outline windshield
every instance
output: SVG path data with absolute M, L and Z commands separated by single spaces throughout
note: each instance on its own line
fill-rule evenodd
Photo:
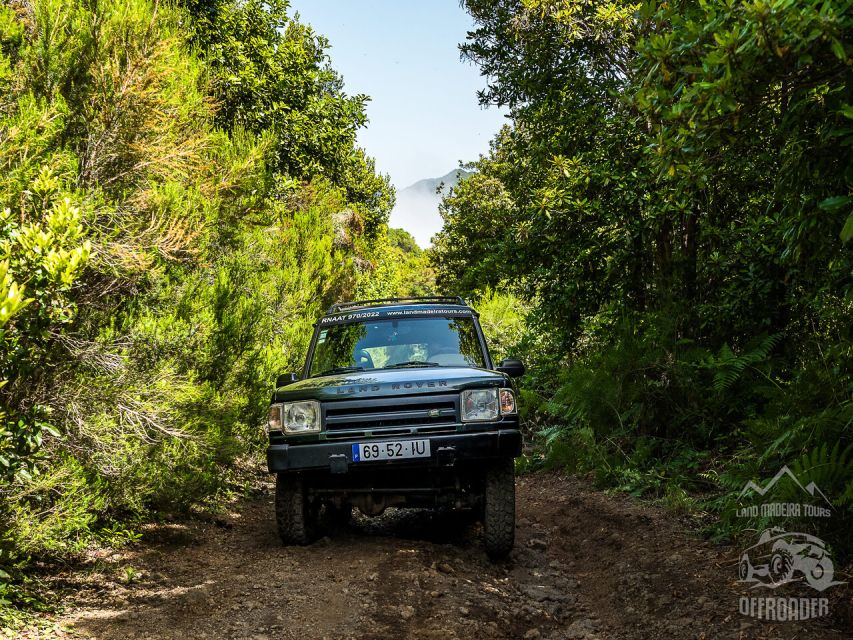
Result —
M 480 344 L 473 318 L 429 318 L 388 319 L 333 325 L 322 329 L 318 336 L 310 368 L 309 375 L 314 376 L 338 372 L 411 367 L 444 366 L 485 367 L 485 359 Z

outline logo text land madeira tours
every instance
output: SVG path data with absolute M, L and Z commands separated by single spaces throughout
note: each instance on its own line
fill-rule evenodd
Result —
M 739 582 L 751 584 L 751 589 L 761 590 L 765 589 L 774 590 L 789 584 L 803 584 L 818 592 L 812 597 L 793 597 L 771 596 L 741 597 L 739 601 L 740 614 L 760 619 L 781 622 L 792 620 L 804 620 L 826 616 L 829 612 L 828 599 L 822 594 L 828 588 L 842 583 L 834 580 L 834 566 L 824 541 L 810 534 L 785 530 L 780 527 L 770 527 L 761 532 L 757 542 L 743 551 L 738 566 Z M 828 518 L 832 516 L 832 504 L 813 481 L 804 486 L 785 465 L 763 488 L 750 480 L 737 497 L 745 498 L 751 495 L 765 499 L 760 503 L 739 508 L 736 516 L 752 518 Z M 794 492 L 802 498 L 798 501 L 770 501 L 774 489 L 782 479 L 790 480 L 800 491 Z

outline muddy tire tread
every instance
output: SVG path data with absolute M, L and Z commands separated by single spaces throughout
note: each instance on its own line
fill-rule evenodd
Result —
M 288 476 L 284 474 L 278 474 L 276 478 L 275 510 L 278 533 L 283 543 L 287 545 L 307 545 L 313 540 L 314 532 L 309 506 L 306 499 L 303 479 L 297 476 Z
M 515 485 L 514 462 L 512 457 L 495 463 L 486 473 L 483 520 L 485 549 L 489 557 L 495 560 L 505 558 L 513 548 L 515 535 Z

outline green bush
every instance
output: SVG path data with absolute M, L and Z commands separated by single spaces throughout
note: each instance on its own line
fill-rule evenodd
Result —
M 33 560 L 69 557 L 91 544 L 119 544 L 135 541 L 134 524 L 146 518 L 214 507 L 231 489 L 240 462 L 259 467 L 266 405 L 275 374 L 300 368 L 315 317 L 331 302 L 372 286 L 382 259 L 393 190 L 355 142 L 356 130 L 366 122 L 363 96 L 348 97 L 328 61 L 326 41 L 286 15 L 286 4 L 218 0 L 214 13 L 192 1 L 180 6 L 144 0 L 98 2 L 38 0 L 29 6 L 0 6 L 0 131 L 0 401 L 0 604 L 32 605 L 27 568 Z M 415 261 L 407 278 L 424 265 Z
M 852 545 L 848 527 L 853 489 L 853 448 L 846 435 L 853 414 L 850 400 L 844 397 L 852 380 L 835 365 L 810 352 L 791 370 L 778 355 L 779 336 L 761 338 L 737 354 L 725 344 L 716 354 L 672 340 L 668 349 L 659 343 L 660 335 L 648 335 L 621 323 L 608 332 L 619 339 L 610 344 L 595 344 L 568 363 L 537 367 L 529 374 L 525 402 L 530 418 L 543 426 L 537 437 L 546 454 L 545 464 L 595 474 L 598 482 L 640 495 L 655 496 L 677 510 L 707 511 L 717 517 L 708 532 L 719 538 L 766 526 L 764 519 L 736 517 L 740 491 L 749 480 L 760 481 L 787 464 L 804 485 L 814 481 L 829 498 L 836 510 L 834 519 L 804 519 L 795 523 L 827 537 L 845 557 Z
M 515 295 L 505 288 L 492 290 L 487 288 L 483 294 L 472 303 L 480 315 L 480 322 L 484 333 L 488 338 L 492 359 L 497 362 L 509 357 L 517 356 L 521 349 L 520 345 L 526 330 L 526 315 L 529 310 L 528 305 L 519 297 Z
M 820 479 L 839 513 L 821 531 L 850 556 L 849 458 L 853 357 L 850 328 L 853 263 L 850 251 L 853 193 L 849 31 L 853 17 L 844 2 L 826 0 L 713 3 L 688 0 L 634 4 L 620 1 L 465 0 L 475 24 L 461 48 L 463 56 L 479 66 L 486 82 L 479 101 L 506 107 L 511 121 L 496 136 L 488 153 L 472 164 L 473 175 L 452 189 L 441 206 L 445 223 L 432 257 L 439 287 L 474 295 L 482 286 L 506 282 L 531 305 L 521 349 L 530 367 L 522 406 L 528 426 L 539 432 L 550 463 L 595 473 L 603 483 L 662 498 L 679 510 L 691 507 L 694 494 L 717 518 L 715 536 L 762 524 L 731 516 L 744 482 L 772 476 L 784 464 L 797 467 L 805 480 Z

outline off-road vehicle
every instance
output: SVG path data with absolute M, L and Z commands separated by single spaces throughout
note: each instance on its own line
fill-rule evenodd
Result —
M 315 537 L 321 513 L 346 522 L 355 506 L 366 515 L 380 515 L 386 507 L 444 507 L 475 510 L 482 519 L 486 552 L 496 558 L 507 555 L 514 544 L 515 514 L 514 458 L 520 454 L 522 444 L 512 379 L 525 373 L 519 360 L 505 360 L 494 367 L 476 312 L 460 298 L 432 297 L 359 301 L 336 304 L 316 324 L 302 374 L 279 375 L 270 405 L 268 467 L 276 476 L 276 516 L 279 535 L 287 544 L 307 544 Z

